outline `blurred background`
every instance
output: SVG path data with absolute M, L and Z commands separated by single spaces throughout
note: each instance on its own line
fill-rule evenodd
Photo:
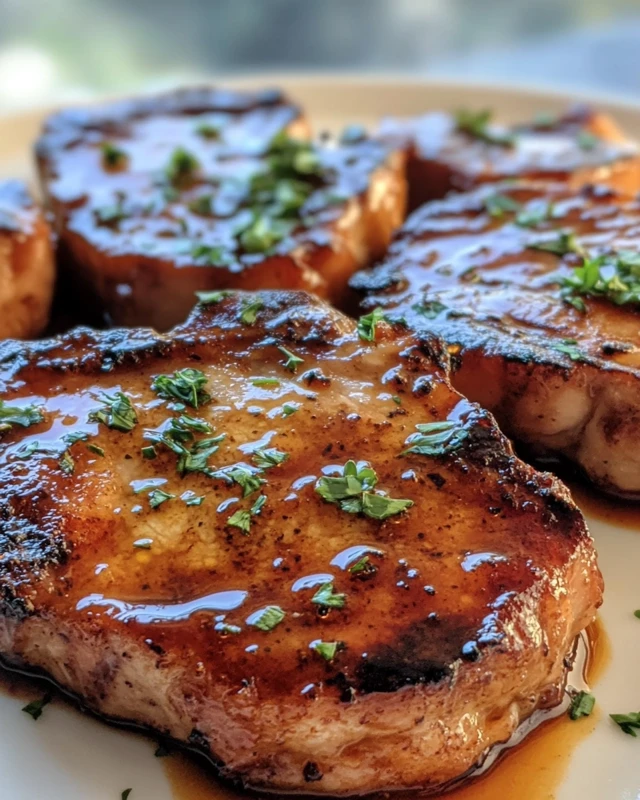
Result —
M 0 112 L 88 97 L 97 93 L 159 88 L 209 77 L 265 71 L 321 71 L 387 72 L 528 84 L 640 97 L 640 0 L 181 0 L 0 0 Z

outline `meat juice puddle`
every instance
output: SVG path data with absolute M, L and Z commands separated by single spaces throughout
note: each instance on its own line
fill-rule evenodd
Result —
M 558 713 L 558 709 L 539 713 L 533 729 L 529 733 L 526 725 L 517 732 L 512 739 L 495 754 L 489 766 L 483 766 L 470 781 L 443 794 L 426 796 L 417 791 L 386 793 L 372 796 L 372 800 L 413 800 L 422 797 L 441 797 L 445 800 L 492 800 L 515 797 L 519 800 L 552 800 L 565 775 L 575 748 L 594 731 L 599 718 L 598 706 L 590 717 L 574 721 L 567 716 L 565 704 Z M 166 775 L 172 789 L 174 800 L 291 800 L 296 796 L 237 791 L 217 782 L 214 776 L 192 758 L 182 753 L 175 753 L 163 760 Z M 581 689 L 583 684 L 595 686 L 609 664 L 611 653 L 609 639 L 599 620 L 587 629 L 586 636 L 579 645 L 573 669 L 574 681 L 569 678 L 569 684 Z

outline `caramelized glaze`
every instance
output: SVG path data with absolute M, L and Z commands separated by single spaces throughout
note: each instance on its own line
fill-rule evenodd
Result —
M 466 771 L 492 741 L 506 739 L 521 719 L 560 700 L 567 651 L 600 602 L 601 580 L 583 520 L 561 483 L 520 463 L 488 414 L 459 396 L 448 384 L 446 354 L 438 343 L 380 322 L 371 343 L 358 338 L 354 322 L 300 293 L 231 296 L 197 314 L 169 337 L 142 331 L 92 332 L 82 328 L 60 339 L 30 345 L 0 344 L 0 393 L 6 403 L 41 407 L 45 420 L 26 428 L 13 427 L 0 442 L 1 651 L 14 662 L 44 669 L 99 713 L 147 724 L 202 749 L 224 764 L 223 771 L 255 786 L 330 793 L 424 784 L 433 789 Z M 346 511 L 322 499 L 316 490 L 320 477 L 340 473 L 349 459 L 371 464 L 387 497 L 412 501 L 413 506 L 382 521 Z M 205 420 L 224 438 L 211 458 L 211 474 L 176 472 L 177 455 L 159 446 L 156 459 L 144 460 L 145 431 L 157 429 L 182 412 Z M 155 377 L 189 367 L 204 371 L 209 402 L 181 411 L 151 388 Z M 449 420 L 459 433 L 459 444 L 439 457 L 403 453 L 418 424 Z M 104 394 L 126 391 L 139 420 L 130 432 L 120 432 L 91 418 Z M 265 482 L 249 497 L 216 470 L 236 465 Z M 260 492 L 268 499 L 246 533 L 230 525 L 232 512 L 251 507 Z M 331 577 L 335 592 L 346 595 L 344 608 L 323 607 L 312 600 L 320 582 Z M 267 444 L 289 455 L 279 466 L 256 469 L 254 447 Z M 254 624 L 269 606 L 279 606 L 285 617 L 268 632 Z M 174 497 L 151 508 L 150 491 L 160 488 Z M 445 760 L 440 745 L 442 726 L 465 731 L 447 738 Z M 317 642 L 339 643 L 327 661 L 316 648 Z M 76 466 L 66 474 L 59 459 L 68 450 Z M 361 574 L 350 570 L 365 554 L 371 563 Z M 255 324 L 243 320 L 250 304 L 257 303 Z M 294 371 L 286 368 L 289 353 L 303 360 Z M 71 444 L 63 436 L 82 433 L 90 438 Z M 195 494 L 206 499 L 197 507 L 184 502 Z

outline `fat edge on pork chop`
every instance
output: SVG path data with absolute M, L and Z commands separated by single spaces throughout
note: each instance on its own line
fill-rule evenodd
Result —
M 98 313 L 110 324 L 149 325 L 163 331 L 184 320 L 193 305 L 194 291 L 230 288 L 304 289 L 340 303 L 351 274 L 384 254 L 392 234 L 404 220 L 406 203 L 405 154 L 359 132 L 309 141 L 310 129 L 299 108 L 276 90 L 249 93 L 201 88 L 59 112 L 48 119 L 36 148 L 41 179 L 60 240 L 59 262 L 70 283 L 69 293 L 78 297 L 78 285 L 93 296 Z
M 535 710 L 559 704 L 576 635 L 594 619 L 603 589 L 595 552 L 582 517 L 561 482 L 518 461 L 490 414 L 464 399 L 448 383 L 448 355 L 438 341 L 368 317 L 356 323 L 305 293 L 210 294 L 185 325 L 164 336 L 146 330 L 76 331 L 34 344 L 0 344 L 0 654 L 11 665 L 41 669 L 108 718 L 134 721 L 199 748 L 214 758 L 222 775 L 254 788 L 339 794 L 417 787 L 435 791 L 466 775 Z

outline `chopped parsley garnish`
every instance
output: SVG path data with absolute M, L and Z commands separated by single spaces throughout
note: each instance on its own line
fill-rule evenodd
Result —
M 553 203 L 548 202 L 537 203 L 527 208 L 522 209 L 516 216 L 515 223 L 521 227 L 535 227 L 545 221 L 552 219 L 555 213 L 555 207 Z
M 402 400 L 399 396 L 395 395 L 391 397 L 391 398 L 394 403 L 399 406 L 402 405 Z
M 86 432 L 82 432 L 78 431 L 67 434 L 65 434 L 62 438 L 65 443 L 69 447 L 79 442 L 85 441 L 89 438 L 89 434 Z
M 369 571 L 374 567 L 371 563 L 369 555 L 365 555 L 361 558 L 351 566 L 349 568 L 349 573 L 355 575 L 361 574 Z
M 255 501 L 251 507 L 250 511 L 252 515 L 259 515 L 262 509 L 267 501 L 267 497 L 264 495 L 260 495 Z
M 115 225 L 129 216 L 129 214 L 125 208 L 124 203 L 124 197 L 120 196 L 115 204 L 96 207 L 94 210 L 95 217 L 100 224 L 107 225 Z
M 101 457 L 105 457 L 105 453 L 104 449 L 97 445 L 92 443 L 86 445 L 87 449 L 91 452 Z
M 158 507 L 167 501 L 175 498 L 175 495 L 168 493 L 161 489 L 153 489 L 149 494 L 149 501 L 150 507 L 154 509 Z
M 411 309 L 428 319 L 434 319 L 444 311 L 449 310 L 447 306 L 438 301 L 431 301 L 413 305 Z
M 169 182 L 174 186 L 182 185 L 191 181 L 195 173 L 200 166 L 198 160 L 184 148 L 178 147 L 173 151 L 166 169 L 166 176 Z
M 243 249 L 248 253 L 266 253 L 290 234 L 294 224 L 286 220 L 274 218 L 265 213 L 257 213 L 250 225 L 243 230 L 239 237 L 239 241 Z
M 272 605 L 266 607 L 251 618 L 247 622 L 263 631 L 267 632 L 272 630 L 283 621 L 285 617 L 285 612 L 278 606 Z
M 204 373 L 198 369 L 187 368 L 177 371 L 171 375 L 160 375 L 155 378 L 151 387 L 160 397 L 177 400 L 196 408 L 210 401 L 210 396 L 205 390 L 207 379 Z
M 334 608 L 339 609 L 343 608 L 346 602 L 346 595 L 343 593 L 338 593 L 334 592 L 334 587 L 333 582 L 327 582 L 320 587 L 311 599 L 311 602 L 325 608 Z
M 181 499 L 185 502 L 185 505 L 189 507 L 194 507 L 202 505 L 205 500 L 205 495 L 198 496 L 191 492 L 187 492 L 181 495 Z
M 611 714 L 610 717 L 621 729 L 624 733 L 634 737 L 638 736 L 636 730 L 640 729 L 640 712 L 631 712 L 627 714 Z
M 224 290 L 217 291 L 200 291 L 195 293 L 201 305 L 212 305 L 220 303 L 225 298 L 234 294 L 232 291 Z
M 43 712 L 44 707 L 50 703 L 52 699 L 52 695 L 49 692 L 40 699 L 31 702 L 22 708 L 22 711 L 30 716 L 35 720 L 39 719 Z
M 286 360 L 284 363 L 284 368 L 294 373 L 297 371 L 298 366 L 303 363 L 303 359 L 296 355 L 291 352 L 282 346 L 278 346 L 278 350 L 285 356 Z
M 410 446 L 401 454 L 412 453 L 434 457 L 443 456 L 456 450 L 468 436 L 468 432 L 461 423 L 457 421 L 449 420 L 429 423 L 419 424 L 415 426 L 418 432 L 410 435 L 404 443 Z
M 148 460 L 152 460 L 157 457 L 157 453 L 156 448 L 152 445 L 148 445 L 150 446 L 145 446 L 141 448 L 141 452 L 144 458 Z
M 280 380 L 276 378 L 256 378 L 252 380 L 252 385 L 257 387 L 261 387 L 280 386 Z
M 280 131 L 272 140 L 268 149 L 270 171 L 280 178 L 296 177 L 322 176 L 323 170 L 318 154 L 315 150 L 312 142 L 308 140 L 296 139 L 289 136 L 285 131 Z
M 561 294 L 564 300 L 581 311 L 587 310 L 581 296 L 603 297 L 617 305 L 632 303 L 640 303 L 640 253 L 629 251 L 621 251 L 617 253 L 604 254 L 593 258 L 584 253 L 582 265 L 575 267 L 570 275 L 562 278 L 562 287 Z
M 102 159 L 102 163 L 105 168 L 117 168 L 123 166 L 126 162 L 128 157 L 125 151 L 110 142 L 105 142 L 101 144 Z
M 30 405 L 21 407 L 7 405 L 4 401 L 0 400 L 0 433 L 11 430 L 14 424 L 25 428 L 43 421 L 44 416 L 41 410 L 34 405 Z
M 319 641 L 312 643 L 311 648 L 328 662 L 332 661 L 335 657 L 339 649 L 342 649 L 342 643 L 336 641 L 330 642 Z
M 60 468 L 65 474 L 70 475 L 74 472 L 75 466 L 75 462 L 69 450 L 65 450 L 58 463 L 59 463 Z
M 515 213 L 520 210 L 521 204 L 507 195 L 497 193 L 489 196 L 484 200 L 484 206 L 488 214 L 494 218 L 500 218 L 506 213 Z
M 252 458 L 257 467 L 265 469 L 279 465 L 289 458 L 289 454 L 281 451 L 275 448 L 268 448 L 254 451 Z
M 218 451 L 220 442 L 225 438 L 225 434 L 196 441 L 188 448 L 185 443 L 193 440 L 193 430 L 200 430 L 208 433 L 212 430 L 208 424 L 203 421 L 182 416 L 178 418 L 170 420 L 169 424 L 158 430 L 145 430 L 144 438 L 156 444 L 162 444 L 178 456 L 176 468 L 178 473 L 182 476 L 187 473 L 202 472 L 208 475 L 214 475 L 208 463 L 210 457 Z M 143 448 L 145 458 L 155 457 L 149 452 L 151 448 Z M 192 424 L 185 424 L 184 419 L 199 424 L 195 429 Z M 200 426 L 206 425 L 206 431 Z
M 580 148 L 585 151 L 590 151 L 596 148 L 601 140 L 598 137 L 588 131 L 580 131 L 577 136 L 576 142 Z
M 197 261 L 202 261 L 204 264 L 222 266 L 229 265 L 233 260 L 231 254 L 220 246 L 201 244 L 195 244 L 192 248 L 190 254 L 193 259 Z M 205 292 L 196 294 L 200 294 L 210 294 Z
M 357 324 L 357 329 L 359 337 L 364 340 L 370 342 L 375 340 L 375 335 L 377 323 L 384 319 L 384 312 L 382 308 L 377 308 L 368 314 L 360 317 Z
M 377 520 L 384 520 L 391 516 L 401 513 L 414 505 L 413 501 L 404 499 L 393 499 L 381 494 L 376 494 L 373 490 L 378 480 L 375 471 L 368 465 L 359 468 L 355 461 L 349 460 L 343 468 L 343 475 L 339 477 L 333 477 L 323 476 L 317 480 L 315 490 L 325 501 L 336 504 L 344 511 L 355 514 L 360 513 Z
M 258 313 L 264 306 L 263 300 L 258 299 L 244 304 L 240 317 L 241 320 L 244 324 L 251 325 L 256 322 Z
M 590 716 L 595 705 L 595 697 L 590 692 L 580 691 L 573 696 L 568 712 L 569 717 L 573 720 L 576 720 L 582 717 Z
M 227 523 L 228 526 L 239 528 L 243 533 L 247 534 L 250 532 L 251 516 L 249 510 L 237 510 L 228 518 Z
M 138 422 L 136 412 L 129 398 L 121 392 L 117 392 L 113 395 L 104 394 L 101 399 L 104 408 L 90 412 L 89 417 L 90 420 L 99 422 L 110 428 L 123 432 L 130 432 Z
M 203 216 L 209 216 L 212 212 L 212 206 L 213 194 L 203 194 L 190 201 L 188 205 L 189 210 L 198 215 Z
M 552 253 L 559 256 L 564 256 L 570 253 L 582 254 L 582 249 L 578 242 L 574 233 L 569 231 L 562 231 L 554 239 L 542 239 L 530 242 L 527 246 L 531 249 Z
M 221 127 L 217 126 L 210 122 L 201 122 L 196 126 L 195 131 L 198 135 L 211 140 L 220 138 L 221 131 Z
M 455 118 L 457 130 L 468 135 L 487 143 L 501 146 L 510 147 L 516 143 L 516 138 L 512 132 L 498 130 L 490 126 L 490 121 L 492 117 L 492 112 L 487 109 L 476 112 L 462 109 L 455 113 Z
M 294 403 L 285 403 L 282 408 L 283 412 L 282 416 L 286 418 L 287 417 L 297 412 L 300 408 L 300 404 Z
M 231 483 L 235 483 L 241 487 L 243 491 L 243 497 L 246 497 L 259 489 L 266 481 L 257 474 L 258 471 L 246 466 L 237 464 L 227 467 L 223 467 L 211 473 L 212 477 L 221 479 Z
M 553 343 L 550 347 L 554 350 L 568 356 L 573 361 L 581 361 L 585 360 L 585 356 L 577 346 L 577 340 L 573 339 L 566 339 L 559 343 Z

